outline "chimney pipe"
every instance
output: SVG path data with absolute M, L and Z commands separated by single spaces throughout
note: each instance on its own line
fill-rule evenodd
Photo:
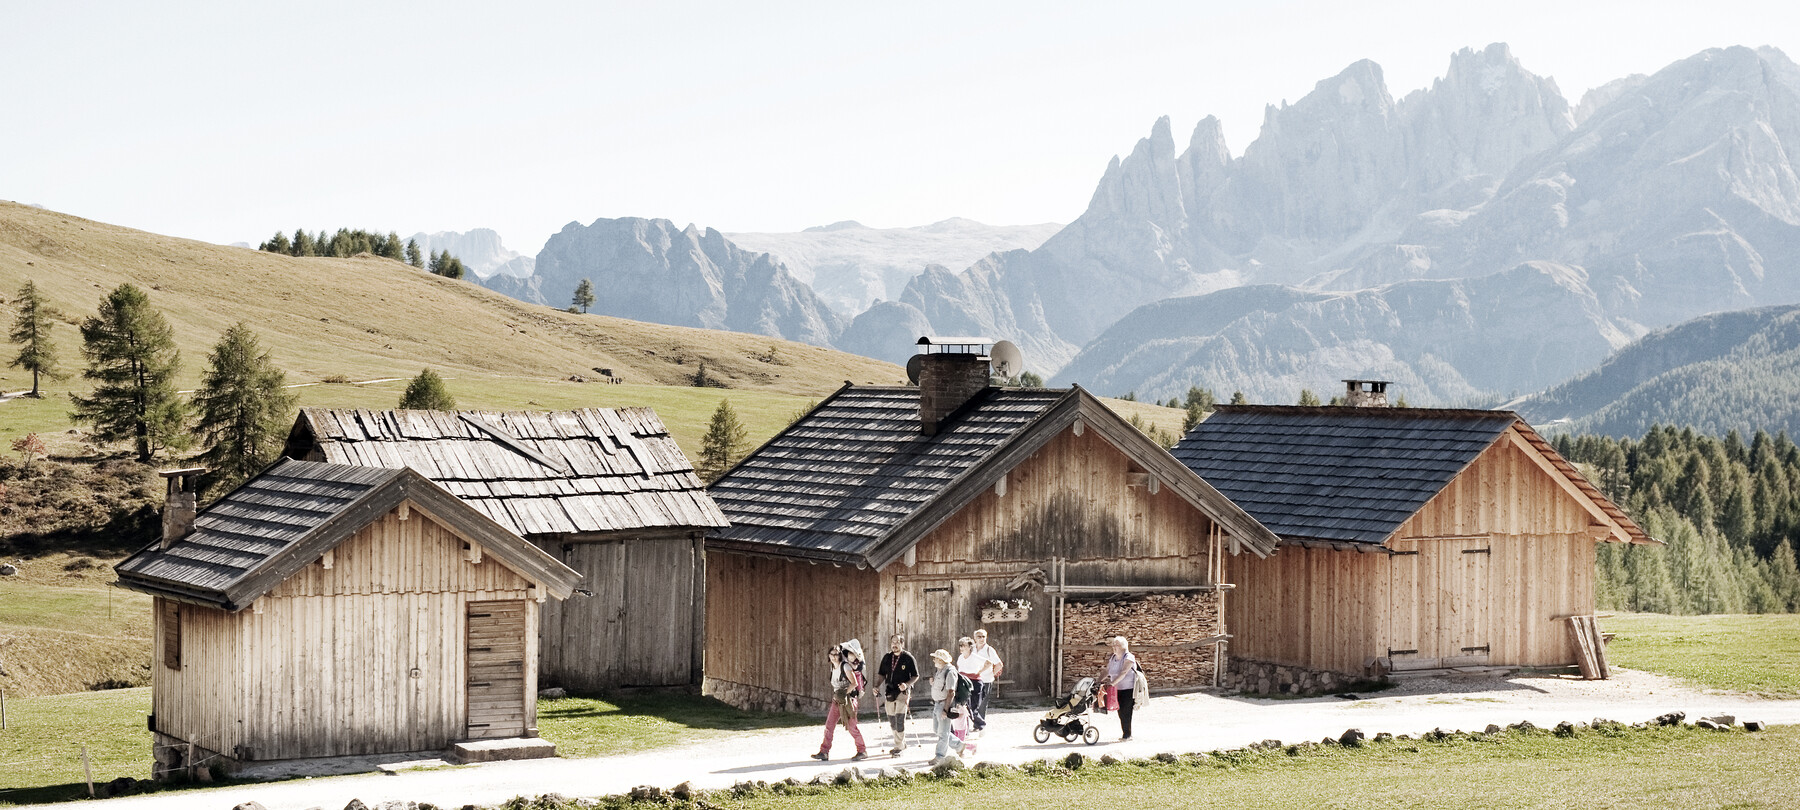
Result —
M 1346 384 L 1345 404 L 1350 407 L 1389 407 L 1386 391 L 1390 381 L 1346 379 L 1342 381 Z
M 206 472 L 206 468 L 186 468 L 159 472 L 167 480 L 167 491 L 163 512 L 162 548 L 166 548 L 192 531 L 197 515 L 197 489 L 199 476 Z
M 921 356 L 918 379 L 920 424 L 922 433 L 928 436 L 935 435 L 949 416 L 990 386 L 991 372 L 988 356 L 979 349 L 987 344 L 984 339 L 966 338 L 927 338 L 919 340 L 928 353 Z M 938 353 L 930 353 L 933 348 L 939 348 Z

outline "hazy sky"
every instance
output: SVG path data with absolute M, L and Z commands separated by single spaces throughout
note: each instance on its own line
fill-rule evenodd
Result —
M 1707 47 L 1772 44 L 1800 59 L 1800 2 L 1448 2 L 888 3 L 466 3 L 0 2 L 0 196 L 140 229 L 219 242 L 259 241 L 277 230 L 353 227 L 410 232 L 494 227 L 513 249 L 531 254 L 568 221 L 621 216 L 665 217 L 728 231 L 790 230 L 852 218 L 874 226 L 918 225 L 958 215 L 1000 225 L 1069 220 L 1080 214 L 1110 156 L 1128 152 L 1158 116 L 1172 115 L 1179 144 L 1206 114 L 1221 117 L 1234 155 L 1256 136 L 1266 104 L 1293 101 L 1358 58 L 1379 62 L 1396 99 L 1442 75 L 1454 50 L 1506 41 L 1529 71 L 1552 76 L 1573 104 L 1586 89 L 1632 72 L 1650 72 Z

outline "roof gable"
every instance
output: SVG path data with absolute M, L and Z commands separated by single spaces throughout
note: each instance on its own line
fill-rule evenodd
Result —
M 354 536 L 356 532 L 404 503 L 415 503 L 447 528 L 479 544 L 508 567 L 560 599 L 570 594 L 580 575 L 412 470 L 358 467 L 283 459 L 198 513 L 192 532 L 164 548 L 160 539 L 115 566 L 122 586 L 156 595 L 233 610 L 242 609 L 324 553 Z
M 1535 432 L 1512 412 L 1452 409 L 1265 406 L 1224 406 L 1188 433 L 1174 450 L 1174 455 L 1288 542 L 1381 544 L 1493 445 L 1511 435 L 1537 437 Z M 1538 437 L 1529 452 L 1587 507 L 1618 526 L 1621 538 L 1642 537 L 1642 531 Z
M 1079 420 L 1102 432 L 1112 444 L 1174 487 L 1175 491 L 1224 525 L 1253 551 L 1267 554 L 1276 538 L 1249 516 L 1084 390 L 987 389 L 951 416 L 935 435 L 925 436 L 919 428 L 917 388 L 846 386 L 715 482 L 709 491 L 731 519 L 731 526 L 710 532 L 714 547 L 881 567 L 893 561 L 1008 471 Z
M 307 408 L 302 411 L 288 442 L 287 455 L 301 459 L 315 453 L 323 461 L 350 465 L 414 469 L 518 535 L 612 532 L 637 529 L 723 526 L 727 519 L 707 496 L 694 468 L 651 408 L 594 408 L 557 412 L 452 412 Z

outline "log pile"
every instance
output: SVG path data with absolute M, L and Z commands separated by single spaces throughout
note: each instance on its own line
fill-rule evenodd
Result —
M 1106 653 L 1105 639 L 1118 634 L 1125 637 L 1151 683 L 1153 689 L 1212 685 L 1216 645 L 1195 643 L 1223 633 L 1219 593 L 1159 594 L 1114 601 L 1068 602 L 1063 605 L 1063 669 L 1067 682 L 1104 672 Z

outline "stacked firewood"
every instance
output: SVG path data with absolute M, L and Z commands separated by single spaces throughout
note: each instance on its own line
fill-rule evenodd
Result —
M 1195 642 L 1220 634 L 1222 626 L 1217 593 L 1194 594 L 1156 594 L 1121 600 L 1064 603 L 1063 612 L 1063 653 L 1065 678 L 1069 681 L 1103 672 L 1108 651 L 1104 641 L 1114 635 L 1125 636 L 1154 689 L 1212 684 L 1216 646 L 1210 644 L 1195 646 Z

